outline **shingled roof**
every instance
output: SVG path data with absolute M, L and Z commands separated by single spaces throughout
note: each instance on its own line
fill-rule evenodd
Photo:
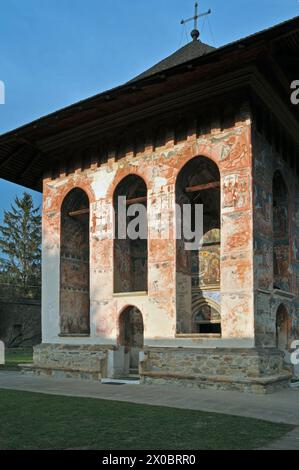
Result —
M 178 50 L 174 53 L 139 75 L 129 82 L 130 83 L 149 77 L 158 73 L 161 73 L 171 68 L 185 63 L 203 56 L 215 50 L 215 48 L 204 43 L 199 40 L 194 40 Z

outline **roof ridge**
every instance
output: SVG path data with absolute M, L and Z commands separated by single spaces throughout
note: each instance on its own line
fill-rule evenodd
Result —
M 199 40 L 195 40 L 188 43 L 177 50 L 148 69 L 132 79 L 126 83 L 131 83 L 144 78 L 150 77 L 150 76 L 160 72 L 166 71 L 166 70 L 175 66 L 180 65 L 193 59 L 198 58 L 211 52 L 215 50 L 216 48 L 204 43 Z

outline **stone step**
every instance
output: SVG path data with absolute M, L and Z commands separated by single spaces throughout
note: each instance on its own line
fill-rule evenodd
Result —
M 128 377 L 130 378 L 109 379 L 102 379 L 101 382 L 102 384 L 109 385 L 140 385 L 140 378 L 134 378 Z

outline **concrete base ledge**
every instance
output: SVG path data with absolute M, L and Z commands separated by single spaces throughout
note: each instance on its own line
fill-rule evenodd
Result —
M 208 388 L 218 390 L 234 390 L 252 393 L 259 393 L 263 394 L 267 393 L 271 393 L 289 386 L 292 375 L 288 372 L 283 373 L 275 376 L 241 378 L 234 376 L 191 375 L 166 372 L 149 372 L 143 371 L 141 375 L 141 383 L 146 384 L 171 384 L 184 385 L 189 387 Z

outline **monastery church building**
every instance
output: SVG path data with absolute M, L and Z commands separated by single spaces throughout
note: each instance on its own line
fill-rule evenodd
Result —
M 288 384 L 294 372 L 289 359 L 293 340 L 299 339 L 299 106 L 291 103 L 291 83 L 299 78 L 299 21 L 299 17 L 217 49 L 203 43 L 197 30 L 193 30 L 191 42 L 128 83 L 75 104 L 0 136 L 0 178 L 43 192 L 42 344 L 34 349 L 34 363 L 23 369 L 31 373 L 99 380 L 137 377 L 142 383 L 182 383 L 190 386 L 247 391 L 259 393 L 275 390 Z M 198 204 L 203 206 L 203 242 L 197 250 L 187 250 L 185 238 L 176 239 L 178 209 L 189 204 L 193 218 Z M 132 206 L 138 203 L 146 214 L 145 238 L 120 237 L 118 197 L 126 197 L 124 228 L 132 222 Z

